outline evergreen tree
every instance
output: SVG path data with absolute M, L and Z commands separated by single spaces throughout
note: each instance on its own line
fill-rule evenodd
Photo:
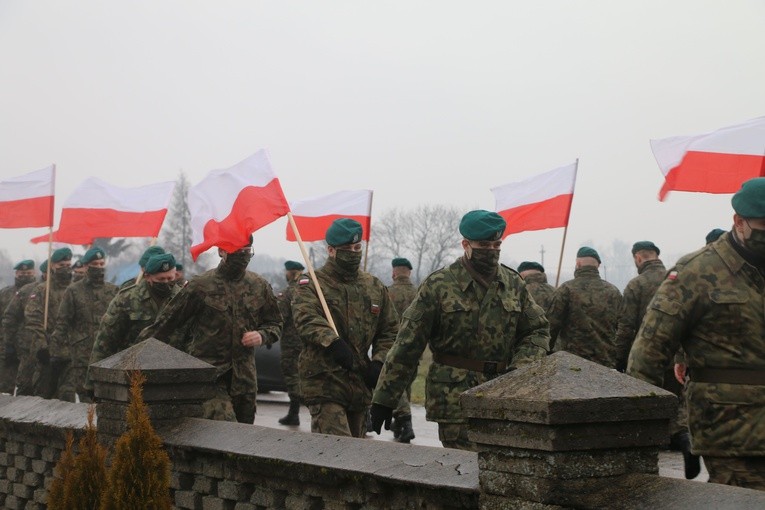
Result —
M 84 436 L 80 440 L 78 453 L 74 459 L 72 471 L 67 477 L 64 487 L 64 501 L 68 503 L 67 509 L 74 510 L 95 510 L 99 508 L 101 496 L 105 486 L 106 478 L 106 460 L 107 452 L 105 448 L 98 443 L 96 427 L 94 423 L 95 405 L 90 405 L 88 412 L 88 422 Z
M 74 453 L 73 449 L 74 441 L 73 433 L 68 432 L 66 438 L 66 445 L 57 464 L 54 469 L 54 477 L 47 495 L 47 505 L 50 510 L 61 510 L 71 508 L 71 502 L 66 501 L 65 496 L 65 488 L 71 475 L 74 464 Z

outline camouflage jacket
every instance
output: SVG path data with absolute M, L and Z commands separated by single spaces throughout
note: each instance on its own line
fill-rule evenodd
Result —
M 262 336 L 263 344 L 270 345 L 279 340 L 282 327 L 282 319 L 270 284 L 256 273 L 248 272 L 240 279 L 235 281 L 227 280 L 221 275 L 220 266 L 195 277 L 167 304 L 157 317 L 156 321 L 139 335 L 139 341 L 153 336 L 216 367 L 219 377 L 232 377 L 229 394 L 233 396 L 257 392 L 257 384 L 254 348 L 243 346 L 241 342 L 244 332 L 258 330 Z
M 417 292 L 417 287 L 413 284 L 408 276 L 399 276 L 394 279 L 393 284 L 388 287 L 389 296 L 399 318 L 403 315 L 404 312 L 413 301 Z
M 63 285 L 57 282 L 52 277 L 49 291 L 47 321 L 47 329 L 45 326 L 45 299 L 46 282 L 39 282 L 29 296 L 24 312 L 25 318 L 25 333 L 28 337 L 30 345 L 30 351 L 33 355 L 42 350 L 50 348 L 50 340 L 56 325 L 59 308 L 69 284 Z M 69 351 L 63 349 L 57 354 L 68 359 Z
M 339 403 L 351 409 L 364 409 L 371 401 L 371 390 L 366 387 L 363 377 L 369 362 L 366 354 L 372 349 L 372 359 L 382 362 L 395 339 L 398 328 L 398 320 L 386 288 L 378 278 L 361 271 L 354 277 L 341 273 L 331 257 L 316 274 L 337 330 L 337 334 L 332 330 L 325 316 L 313 283 L 306 275 L 301 278 L 294 298 L 292 311 L 296 327 L 303 342 L 303 348 L 299 360 L 299 369 L 304 400 L 308 404 L 330 401 Z M 337 364 L 326 349 L 338 336 L 346 342 L 354 353 L 355 360 L 353 370 L 347 371 Z
M 446 354 L 474 360 L 506 362 L 511 368 L 543 357 L 548 349 L 549 339 L 548 323 L 541 308 L 531 299 L 525 284 L 517 272 L 500 265 L 497 276 L 483 296 L 461 260 L 433 273 L 420 284 L 416 298 L 403 314 L 399 334 L 387 358 L 372 401 L 395 409 L 400 396 L 416 376 L 418 361 L 427 344 L 435 355 Z M 428 420 L 446 423 L 464 423 L 466 419 L 461 412 L 459 394 L 490 379 L 486 374 L 441 364 L 434 360 L 429 369 L 426 386 L 426 416 Z
M 530 274 L 525 278 L 526 286 L 535 302 L 546 311 L 549 307 L 552 301 L 552 297 L 555 291 L 555 287 L 547 283 L 547 274 L 539 272 Z
M 0 290 L 0 321 L 2 316 L 2 315 L 8 307 L 22 286 L 18 288 L 15 284 L 6 287 Z M 0 322 L 0 359 L 5 359 L 6 344 L 4 328 Z M 11 342 L 11 350 L 15 353 L 15 341 Z
M 297 280 L 288 283 L 284 291 L 279 293 L 277 297 L 278 306 L 282 316 L 283 322 L 283 328 L 281 336 L 282 355 L 290 351 L 299 351 L 302 347 L 300 337 L 294 324 L 294 320 L 292 314 L 291 303 L 293 299 L 297 285 Z
M 715 456 L 765 456 L 765 385 L 694 382 L 694 369 L 709 368 L 736 368 L 762 372 L 765 368 L 765 280 L 755 267 L 746 262 L 733 246 L 730 232 L 698 251 L 680 259 L 661 284 L 650 304 L 629 356 L 628 374 L 661 387 L 665 369 L 670 365 L 677 350 L 682 346 L 686 355 L 690 380 L 686 387 L 686 397 L 688 401 L 688 418 L 694 453 Z
M 50 340 L 50 350 L 51 356 L 62 357 L 68 352 L 73 367 L 84 367 L 88 365 L 96 334 L 103 316 L 109 304 L 117 292 L 117 286 L 107 282 L 93 284 L 88 276 L 77 282 L 70 284 L 64 293 L 58 312 L 55 328 Z
M 631 347 L 647 309 L 648 305 L 666 274 L 666 268 L 660 259 L 645 261 L 638 270 L 638 276 L 632 279 L 625 288 L 622 302 L 619 312 L 616 336 L 616 359 L 617 367 L 626 367 L 627 359 Z
M 575 270 L 575 278 L 562 284 L 555 292 L 547 314 L 553 346 L 556 351 L 564 350 L 611 368 L 616 368 L 615 337 L 618 313 L 621 302 L 621 294 L 616 287 L 600 278 L 598 268 L 593 266 L 586 266 Z
M 31 348 L 28 335 L 26 333 L 24 311 L 30 295 L 40 282 L 33 282 L 23 286 L 23 287 L 17 291 L 3 312 L 2 321 L 2 326 L 4 338 L 4 342 L 18 352 L 25 353 L 30 352 Z

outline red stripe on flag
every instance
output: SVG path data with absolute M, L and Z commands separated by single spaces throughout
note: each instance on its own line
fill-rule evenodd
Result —
M 221 221 L 209 220 L 205 225 L 203 231 L 203 241 L 199 244 L 192 246 L 190 250 L 195 261 L 201 253 L 214 246 L 221 248 L 228 252 L 238 250 L 247 244 L 248 236 L 253 232 L 271 223 L 289 212 L 289 206 L 285 198 L 278 178 L 274 178 L 264 187 L 250 186 L 244 187 L 239 193 L 232 206 L 230 214 Z
M 53 234 L 53 241 L 72 244 L 90 244 L 95 238 L 106 237 L 154 237 L 158 236 L 168 209 L 140 212 L 128 212 L 109 209 L 81 208 L 64 208 L 62 212 L 59 229 Z M 48 242 L 48 234 L 32 239 L 32 243 Z
M 5 201 L 0 201 L 0 228 L 46 227 L 53 225 L 53 212 L 54 196 L 43 196 L 25 199 Z
M 573 194 L 565 194 L 546 200 L 497 212 L 507 221 L 507 226 L 503 237 L 520 232 L 562 227 L 567 227 Z
M 321 241 L 325 240 L 326 231 L 335 220 L 342 218 L 350 218 L 360 223 L 363 229 L 362 240 L 368 241 L 369 237 L 371 216 L 328 215 L 323 216 L 312 217 L 304 216 L 293 216 L 302 240 L 306 242 Z M 286 237 L 287 241 L 297 241 L 290 225 L 287 225 Z
M 740 189 L 742 183 L 751 178 L 762 176 L 765 165 L 765 156 L 757 155 L 735 154 L 689 151 L 685 155 L 679 165 L 671 169 L 665 177 L 665 182 L 659 193 L 659 200 L 663 201 L 669 191 L 683 191 L 717 193 L 734 193 Z

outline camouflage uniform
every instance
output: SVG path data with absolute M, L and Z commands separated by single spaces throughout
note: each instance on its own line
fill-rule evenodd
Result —
M 533 302 L 523 281 L 515 270 L 499 265 L 496 277 L 487 289 L 476 283 L 460 258 L 452 264 L 431 274 L 420 286 L 416 298 L 403 314 L 400 332 L 387 358 L 373 398 L 374 403 L 391 408 L 396 406 L 400 396 L 415 377 L 417 363 L 425 347 L 429 345 L 434 357 L 428 373 L 426 385 L 426 418 L 439 423 L 439 437 L 445 447 L 475 448 L 467 438 L 466 419 L 461 410 L 459 399 L 461 393 L 491 379 L 503 371 L 544 356 L 548 348 L 549 338 L 548 323 L 541 308 Z M 475 362 L 484 367 L 484 371 L 475 371 L 452 366 L 437 361 L 442 354 Z
M 360 437 L 364 434 L 363 428 L 367 408 L 371 402 L 371 389 L 365 384 L 364 375 L 370 363 L 366 355 L 372 347 L 372 361 L 383 361 L 395 338 L 398 327 L 398 321 L 386 288 L 378 278 L 359 270 L 354 277 L 342 271 L 332 257 L 316 273 L 337 330 L 336 335 L 325 317 L 314 285 L 306 275 L 301 278 L 293 302 L 292 311 L 295 325 L 303 342 L 299 363 L 303 399 L 311 411 L 313 432 Z M 341 368 L 326 348 L 335 341 L 345 341 L 354 354 L 353 369 L 349 371 Z
M 294 324 L 292 315 L 291 304 L 295 291 L 298 282 L 294 280 L 289 282 L 287 288 L 277 296 L 277 300 L 284 324 L 281 337 L 281 356 L 280 361 L 281 371 L 289 394 L 290 400 L 298 401 L 301 399 L 300 378 L 298 371 L 298 361 L 302 347 L 302 343 Z
M 16 378 L 19 364 L 18 355 L 15 341 L 7 342 L 5 340 L 4 328 L 0 325 L 0 392 L 13 394 L 16 386 Z M 18 285 L 14 284 L 0 290 L 0 318 L 18 292 L 25 284 Z
M 55 328 L 50 340 L 50 352 L 52 358 L 69 358 L 69 374 L 63 378 L 59 387 L 60 399 L 75 402 L 75 391 L 80 397 L 80 401 L 90 401 L 85 391 L 85 382 L 87 370 L 96 334 L 107 307 L 118 291 L 117 286 L 111 283 L 92 280 L 89 274 L 82 279 L 71 284 L 64 293 L 57 317 Z
M 758 269 L 746 261 L 732 244 L 736 242 L 729 233 L 698 251 L 681 258 L 668 274 L 651 302 L 629 356 L 628 373 L 655 385 L 661 386 L 665 368 L 670 365 L 680 346 L 685 352 L 690 380 L 686 388 L 693 453 L 703 455 L 711 481 L 765 490 L 765 385 L 761 379 L 762 369 L 765 364 L 765 279 Z M 732 380 L 735 368 L 748 375 L 737 381 Z M 748 465 L 759 467 L 755 472 L 740 474 Z M 761 380 L 749 381 L 756 376 Z
M 409 276 L 399 275 L 395 277 L 392 285 L 388 287 L 389 296 L 400 320 L 405 311 L 413 301 L 417 292 L 417 288 L 411 281 Z M 402 395 L 396 408 L 393 413 L 394 418 L 400 416 L 411 415 L 410 401 L 411 395 L 411 383 Z
M 549 321 L 552 345 L 556 351 L 564 350 L 611 368 L 616 368 L 616 351 L 614 338 L 616 331 L 618 313 L 621 302 L 621 294 L 616 287 L 600 278 L 598 268 L 594 266 L 584 266 L 575 270 L 575 278 L 562 284 L 554 293 L 552 302 L 546 314 Z
M 30 339 L 25 327 L 25 318 L 24 311 L 29 297 L 40 282 L 31 282 L 17 291 L 3 313 L 2 326 L 6 351 L 15 350 L 19 359 L 18 369 L 15 383 L 18 395 L 33 395 L 33 381 L 36 364 L 35 354 L 31 349 Z
M 204 418 L 241 422 L 252 424 L 255 416 L 257 384 L 254 349 L 241 344 L 243 333 L 256 330 L 260 332 L 264 344 L 269 345 L 279 340 L 282 327 L 282 319 L 271 287 L 266 280 L 254 273 L 247 272 L 238 280 L 225 279 L 221 271 L 222 263 L 218 267 L 195 277 L 171 300 L 159 314 L 155 322 L 139 335 L 138 341 L 153 337 L 166 342 L 216 367 L 217 371 L 217 396 L 204 403 Z
M 552 302 L 552 297 L 555 291 L 555 287 L 547 283 L 547 275 L 542 272 L 529 274 L 523 279 L 525 280 L 527 289 L 536 303 L 546 311 Z

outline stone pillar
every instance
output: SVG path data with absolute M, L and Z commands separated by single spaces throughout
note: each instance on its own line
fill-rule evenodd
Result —
M 658 473 L 658 450 L 669 441 L 669 420 L 675 414 L 677 403 L 675 395 L 652 385 L 566 352 L 561 351 L 468 391 L 461 396 L 461 404 L 470 421 L 469 437 L 479 445 L 480 508 L 487 510 L 510 508 L 542 509 L 568 507 L 596 507 L 602 504 L 603 491 L 623 476 L 632 473 Z
M 202 416 L 202 402 L 214 397 L 216 368 L 161 341 L 151 338 L 90 366 L 90 374 L 98 404 L 96 408 L 98 433 L 108 441 L 116 439 L 126 430 L 125 414 L 130 401 L 130 377 L 132 372 L 139 370 L 146 379 L 143 388 L 143 398 L 149 410 L 149 416 L 155 428 L 180 418 Z

